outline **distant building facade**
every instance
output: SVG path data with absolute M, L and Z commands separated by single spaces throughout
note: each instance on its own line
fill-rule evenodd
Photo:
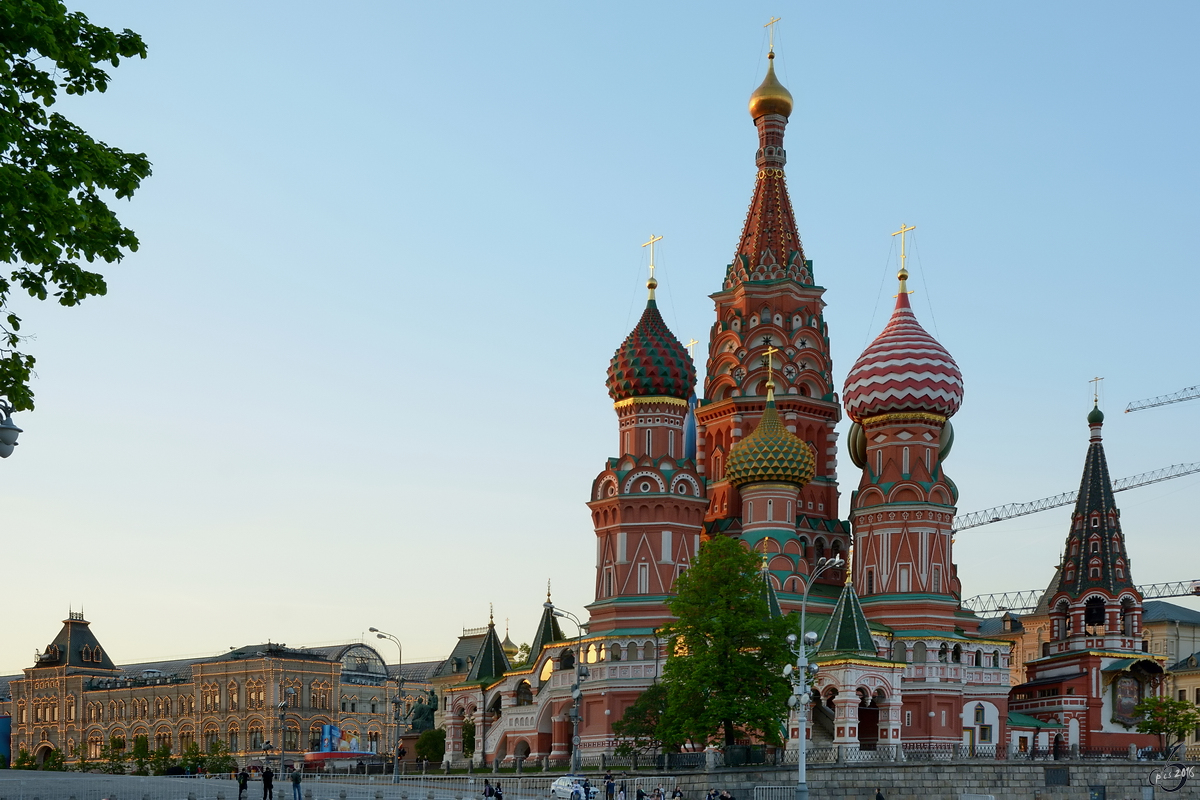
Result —
M 415 702 L 426 697 L 430 684 L 420 679 L 405 681 L 402 692 L 397 693 L 396 667 L 389 668 L 376 650 L 362 643 L 309 648 L 291 648 L 275 643 L 238 648 L 215 657 L 118 666 L 98 641 L 81 613 L 71 613 L 56 637 L 21 676 L 8 679 L 6 700 L 0 699 L 0 711 L 12 716 L 11 747 L 14 756 L 24 748 L 40 763 L 53 750 L 59 750 L 70 764 L 81 755 L 96 761 L 111 736 L 126 742 L 126 753 L 136 737 L 145 736 L 152 748 L 168 744 L 176 757 L 194 742 L 206 751 L 213 740 L 223 742 L 241 766 L 263 761 L 267 742 L 276 765 L 281 741 L 289 764 L 300 762 L 299 754 L 320 749 L 322 725 L 340 727 L 344 740 L 357 740 L 357 751 L 388 755 L 397 734 L 394 699 L 400 698 L 401 729 Z M 411 677 L 429 673 L 430 665 L 412 664 L 403 671 Z

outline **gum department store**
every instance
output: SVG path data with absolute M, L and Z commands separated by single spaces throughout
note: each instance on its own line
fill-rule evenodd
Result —
M 729 536 L 762 555 L 765 587 L 776 613 L 795 613 L 817 558 L 848 555 L 853 537 L 852 574 L 830 569 L 813 581 L 808 621 L 820 636 L 809 738 L 864 749 L 958 743 L 1012 747 L 1153 745 L 1130 728 L 1129 701 L 1162 690 L 1163 657 L 1142 652 L 1142 599 L 1132 579 L 1101 440 L 1103 415 L 1094 409 L 1083 481 L 1061 564 L 1042 601 L 1049 638 L 1024 666 L 1026 683 L 1014 688 L 1010 651 L 1018 638 L 965 610 L 951 547 L 958 490 L 944 470 L 954 439 L 950 418 L 963 402 L 963 377 L 949 352 L 920 326 L 910 306 L 903 267 L 892 318 L 850 370 L 838 402 L 822 295 L 804 251 L 786 188 L 784 136 L 794 103 L 769 62 L 765 79 L 749 100 L 758 139 L 754 192 L 737 247 L 716 293 L 702 401 L 696 399 L 694 361 L 657 312 L 652 277 L 646 311 L 612 358 L 606 385 L 615 405 L 617 448 L 591 486 L 588 502 L 598 543 L 590 617 L 580 638 L 565 637 L 548 602 L 533 637 L 527 667 L 511 668 L 515 648 L 493 626 L 465 632 L 445 661 L 404 666 L 403 719 L 433 690 L 437 725 L 447 730 L 447 760 L 462 760 L 463 720 L 475 723 L 478 759 L 507 765 L 526 757 L 566 761 L 572 749 L 570 689 L 579 658 L 591 669 L 581 700 L 580 746 L 584 755 L 613 752 L 612 723 L 661 673 L 666 651 L 655 633 L 666 620 L 672 585 L 708 537 Z M 316 748 L 322 724 L 338 725 L 365 750 L 389 752 L 398 731 L 392 708 L 399 672 L 363 643 L 326 648 L 246 647 L 208 660 L 116 667 L 80 615 L 71 615 L 58 636 L 9 687 L 13 752 L 84 746 L 92 759 L 108 736 L 146 736 L 179 752 L 190 742 L 224 741 L 243 764 L 259 756 L 264 742 L 278 736 L 275 708 L 281 697 L 290 705 L 282 740 L 289 753 Z M 837 433 L 843 406 L 853 422 L 846 445 L 858 479 L 848 520 L 838 519 Z

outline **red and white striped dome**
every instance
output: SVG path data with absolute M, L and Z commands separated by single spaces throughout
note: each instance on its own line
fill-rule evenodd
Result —
M 843 402 L 849 416 L 856 422 L 879 414 L 908 411 L 925 411 L 949 417 L 960 408 L 963 398 L 963 383 L 961 371 L 947 350 L 921 327 L 912 311 L 902 282 L 895 309 L 886 327 L 860 356 L 849 373 L 843 390 Z

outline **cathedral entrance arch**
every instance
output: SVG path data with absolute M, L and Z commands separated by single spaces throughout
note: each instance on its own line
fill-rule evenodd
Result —
M 55 749 L 47 742 L 43 742 L 37 746 L 34 752 L 34 759 L 39 768 L 44 764 L 46 759 Z

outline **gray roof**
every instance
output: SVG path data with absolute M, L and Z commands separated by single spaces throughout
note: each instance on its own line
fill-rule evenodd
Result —
M 1167 669 L 1171 672 L 1190 671 L 1200 669 L 1200 651 L 1181 660 Z
M 23 675 L 12 675 L 0 677 L 0 701 L 11 700 L 11 693 L 9 687 L 10 682 L 14 680 L 19 680 L 25 677 Z
M 389 677 L 395 678 L 399 671 L 406 682 L 417 683 L 429 683 L 431 679 L 445 662 L 445 659 L 435 661 L 406 663 L 401 666 L 395 665 L 387 665 Z
M 486 635 L 486 631 L 483 633 L 460 636 L 451 654 L 439 666 L 432 677 L 441 677 L 458 674 L 466 675 L 470 671 L 470 667 L 479 651 Z
M 1172 603 L 1156 600 L 1143 601 L 1142 623 L 1164 621 L 1173 622 L 1177 621 L 1185 623 L 1200 625 L 1200 612 Z

